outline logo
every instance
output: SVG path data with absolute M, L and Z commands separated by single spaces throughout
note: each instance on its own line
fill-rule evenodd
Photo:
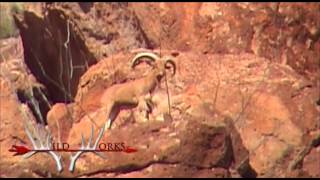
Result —
M 104 134 L 104 127 L 101 128 L 98 134 L 98 137 L 93 144 L 93 139 L 94 129 L 92 124 L 91 132 L 87 145 L 82 134 L 81 136 L 82 138 L 81 147 L 76 149 L 72 149 L 68 143 L 58 143 L 52 142 L 51 134 L 49 132 L 42 130 L 42 134 L 40 129 L 32 128 L 34 129 L 33 133 L 25 126 L 25 131 L 32 145 L 32 149 L 26 146 L 20 145 L 13 145 L 8 151 L 16 153 L 12 156 L 21 156 L 26 159 L 32 156 L 37 153 L 48 153 L 53 158 L 56 163 L 57 171 L 60 172 L 63 170 L 62 162 L 62 158 L 59 152 L 71 152 L 70 158 L 69 171 L 73 172 L 75 168 L 77 159 L 79 159 L 83 153 L 93 153 L 106 160 L 106 156 L 101 152 L 115 152 L 132 153 L 137 152 L 137 149 L 129 146 L 126 146 L 124 142 L 120 143 L 106 143 L 100 142 Z

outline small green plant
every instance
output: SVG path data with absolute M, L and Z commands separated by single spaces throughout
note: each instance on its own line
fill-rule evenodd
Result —
M 13 18 L 13 14 L 16 13 L 21 13 L 23 10 L 23 4 L 21 3 L 0 3 L 0 39 L 12 37 L 18 35 L 18 29 L 17 29 Z

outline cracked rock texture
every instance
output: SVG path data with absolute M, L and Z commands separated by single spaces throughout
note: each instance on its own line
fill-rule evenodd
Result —
M 25 11 L 13 16 L 20 33 L 19 38 L 0 39 L 0 101 L 0 177 L 319 177 L 320 161 L 319 151 L 320 139 L 320 4 L 316 3 L 87 3 L 24 3 Z M 92 153 L 84 153 L 78 161 L 74 173 L 68 171 L 70 153 L 62 152 L 64 170 L 60 173 L 56 171 L 55 162 L 47 154 L 39 153 L 26 160 L 8 151 L 12 145 L 32 146 L 23 129 L 26 122 L 51 130 L 54 141 L 68 142 L 73 149 L 81 145 L 81 133 L 88 140 L 93 124 L 96 138 L 98 131 L 94 123 L 101 124 L 107 120 L 99 102 L 103 91 L 115 84 L 124 83 L 140 77 L 150 71 L 150 67 L 142 63 L 134 72 L 130 68 L 130 61 L 136 52 L 145 50 L 159 52 L 163 55 L 176 54 L 177 74 L 173 77 L 168 75 L 168 86 L 170 93 L 171 117 L 168 113 L 166 86 L 164 80 L 152 99 L 156 104 L 148 122 L 141 122 L 135 113 L 136 109 L 122 110 L 116 119 L 111 130 L 105 133 L 102 142 L 122 142 L 138 151 L 133 153 L 115 152 L 105 152 L 105 160 Z

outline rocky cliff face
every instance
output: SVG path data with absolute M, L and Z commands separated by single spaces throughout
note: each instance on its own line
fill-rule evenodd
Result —
M 21 39 L 1 40 L 0 49 L 1 55 L 0 154 L 0 177 L 7 177 L 275 177 L 319 177 L 320 105 L 320 39 L 320 3 L 315 3 L 47 3 L 35 8 L 27 8 L 24 12 L 13 16 L 20 32 Z M 176 76 L 167 76 L 167 85 L 164 80 L 154 93 L 153 100 L 155 105 L 148 122 L 140 121 L 135 108 L 121 111 L 113 124 L 113 128 L 105 133 L 102 142 L 123 142 L 139 150 L 131 154 L 110 152 L 103 153 L 107 158 L 103 159 L 93 154 L 83 154 L 77 162 L 76 170 L 72 173 L 68 172 L 69 157 L 70 153 L 61 152 L 64 166 L 63 172 L 57 172 L 54 161 L 42 152 L 26 160 L 8 151 L 13 144 L 32 146 L 24 130 L 25 122 L 31 122 L 36 127 L 50 129 L 54 141 L 67 142 L 73 147 L 80 147 L 82 134 L 88 140 L 93 122 L 102 122 L 106 120 L 105 113 L 99 103 L 103 92 L 114 85 L 131 81 L 150 71 L 150 67 L 143 65 L 133 72 L 129 65 L 132 58 L 139 51 L 152 51 L 167 55 L 174 54 L 177 67 Z M 168 108 L 166 84 L 170 93 L 170 112 Z M 94 138 L 99 134 L 95 127 Z

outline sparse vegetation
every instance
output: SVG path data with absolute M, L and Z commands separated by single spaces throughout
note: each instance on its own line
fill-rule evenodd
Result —
M 13 18 L 13 14 L 16 13 L 21 13 L 23 10 L 24 9 L 22 3 L 0 3 L 0 39 L 12 37 L 18 35 L 18 29 L 17 29 Z

